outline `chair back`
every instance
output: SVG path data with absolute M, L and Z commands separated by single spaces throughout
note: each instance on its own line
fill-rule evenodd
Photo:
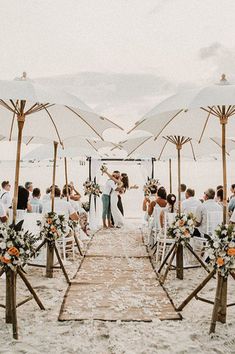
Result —
M 157 204 L 156 204 L 153 210 L 153 228 L 160 230 L 161 229 L 160 216 L 163 209 L 164 208 L 162 208 Z
M 23 226 L 24 230 L 26 230 L 34 234 L 39 234 L 40 228 L 37 224 L 38 219 L 39 220 L 42 220 L 42 214 L 36 213 L 25 213 L 24 217 L 24 221 Z
M 19 209 L 17 210 L 16 219 L 16 223 L 17 223 L 23 220 L 26 213 L 26 211 L 24 210 Z M 11 207 L 8 211 L 9 215 L 9 223 L 11 224 L 13 220 L 13 210 Z
M 212 211 L 207 213 L 207 235 L 212 234 L 213 234 L 215 229 L 216 229 L 218 225 L 222 223 L 223 219 L 223 212 L 221 211 Z

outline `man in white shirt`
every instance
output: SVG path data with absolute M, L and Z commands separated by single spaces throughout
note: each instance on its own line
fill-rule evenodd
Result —
M 6 212 L 4 206 L 2 202 L 0 202 L 0 221 L 4 223 L 5 222 L 7 221 L 7 217 Z
M 32 192 L 33 194 L 33 183 L 31 182 L 26 182 L 25 184 L 25 188 L 29 193 L 29 200 L 30 202 L 33 197 Z
M 110 196 L 112 191 L 116 189 L 116 185 L 114 181 L 112 179 L 108 179 L 106 182 L 103 192 L 102 197 L 103 211 L 102 215 L 103 225 L 104 228 L 111 227 L 112 227 L 111 215 L 110 202 Z M 106 221 L 108 222 L 108 226 L 107 227 Z
M 185 184 L 181 184 L 180 186 L 181 190 L 181 202 L 185 200 L 186 198 L 185 194 L 186 190 L 186 188 L 187 188 Z
M 57 187 L 56 186 L 55 191 L 54 208 L 54 212 L 58 214 L 59 215 L 64 215 L 66 219 L 77 220 L 79 219 L 78 215 L 74 209 L 69 202 L 63 199 L 61 199 L 61 192 L 59 188 Z M 43 213 L 47 213 L 51 211 L 51 199 L 43 204 Z
M 12 199 L 10 193 L 11 186 L 9 182 L 10 181 L 3 181 L 2 184 L 2 191 L 0 193 L 0 203 L 1 201 L 3 205 L 6 211 L 7 211 L 12 204 Z
M 201 203 L 195 196 L 195 191 L 192 189 L 188 188 L 185 193 L 186 199 L 182 201 L 182 209 L 183 213 L 187 214 L 191 213 L 195 214 L 197 207 L 201 205 Z
M 213 189 L 209 188 L 204 194 L 204 203 L 197 207 L 195 215 L 196 217 L 196 225 L 199 232 L 202 237 L 206 234 L 207 234 L 207 216 L 208 212 L 217 212 L 221 211 L 222 213 L 222 206 L 217 203 L 214 199 L 215 195 L 215 191 Z

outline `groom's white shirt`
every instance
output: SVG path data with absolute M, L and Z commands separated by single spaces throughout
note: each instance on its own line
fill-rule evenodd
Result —
M 108 195 L 110 195 L 111 191 L 116 189 L 116 186 L 114 181 L 110 179 L 106 182 L 103 192 L 103 194 Z

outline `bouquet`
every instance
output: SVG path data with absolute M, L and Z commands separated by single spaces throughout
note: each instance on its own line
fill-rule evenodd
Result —
M 100 169 L 102 173 L 103 176 L 103 173 L 107 172 L 107 166 L 106 166 L 103 164 Z
M 83 209 L 87 212 L 89 212 L 90 208 L 90 204 L 88 200 L 87 202 L 83 202 L 81 206 L 82 206 Z
M 92 195 L 97 196 L 99 197 L 102 192 L 100 188 L 99 184 L 96 183 L 88 180 L 83 184 L 84 190 L 84 195 Z
M 157 189 L 157 188 L 159 185 L 159 180 L 157 180 L 152 178 L 150 179 L 149 179 L 146 183 L 143 188 L 144 194 L 146 196 L 150 196 L 152 194 L 156 193 Z
M 234 225 L 230 224 L 229 225 L 225 224 L 220 224 L 215 230 L 214 234 L 207 236 L 207 243 L 205 248 L 207 257 L 205 261 L 215 269 L 219 271 L 221 275 L 227 277 L 231 269 L 235 269 L 235 234 Z
M 174 239 L 178 242 L 184 245 L 188 243 L 190 239 L 194 232 L 194 224 L 195 220 L 192 214 L 183 214 L 179 215 L 176 215 L 175 220 L 169 228 L 168 227 L 167 234 L 168 236 Z
M 68 222 L 66 220 L 64 216 L 65 215 L 58 215 L 54 212 L 50 212 L 46 214 L 45 214 L 42 220 L 37 222 L 38 226 L 40 226 L 40 236 L 41 238 L 45 238 L 50 241 L 53 242 L 55 241 L 63 235 L 64 235 L 68 234 L 69 230 Z
M 36 247 L 36 243 L 40 238 L 22 229 L 23 221 L 22 221 L 15 225 L 11 225 L 1 224 L 0 227 L 0 267 L 8 267 L 15 271 L 17 267 L 27 263 L 30 258 L 35 254 Z

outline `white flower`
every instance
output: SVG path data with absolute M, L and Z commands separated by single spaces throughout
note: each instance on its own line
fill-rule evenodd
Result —
M 220 244 L 219 246 L 219 242 L 216 241 L 214 242 L 213 243 L 214 248 L 219 248 Z

